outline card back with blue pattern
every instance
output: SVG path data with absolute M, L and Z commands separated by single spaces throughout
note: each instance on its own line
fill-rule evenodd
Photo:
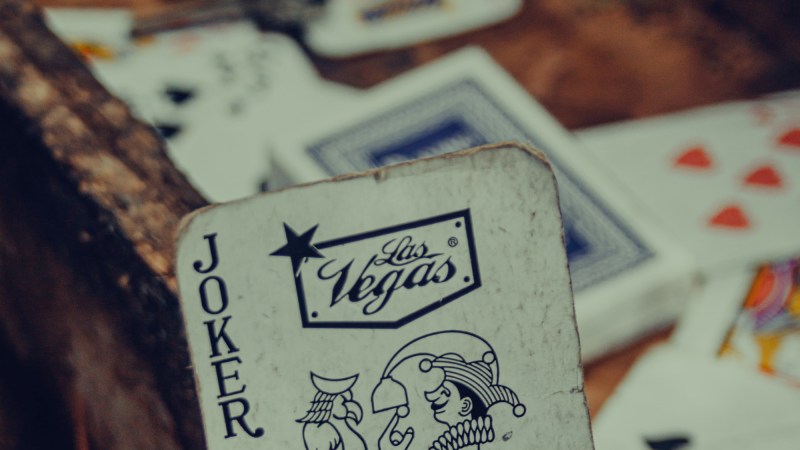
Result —
M 362 171 L 389 164 L 456 151 L 481 145 L 505 141 L 514 141 L 533 145 L 547 155 L 554 168 L 559 188 L 565 240 L 574 290 L 578 292 L 637 267 L 655 254 L 636 233 L 632 225 L 625 222 L 588 186 L 583 183 L 559 157 L 558 152 L 572 149 L 557 149 L 534 131 L 539 126 L 555 126 L 550 123 L 523 123 L 523 119 L 506 110 L 483 86 L 466 76 L 461 79 L 422 95 L 372 118 L 312 143 L 305 150 L 331 175 Z

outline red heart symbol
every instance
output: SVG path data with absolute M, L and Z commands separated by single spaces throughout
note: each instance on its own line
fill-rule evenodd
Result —
M 766 165 L 755 168 L 745 178 L 745 184 L 755 185 L 763 187 L 774 188 L 778 188 L 782 186 L 782 179 L 779 173 L 770 165 Z
M 696 146 L 688 149 L 679 155 L 675 160 L 674 164 L 675 166 L 686 167 L 696 169 L 710 169 L 712 166 L 712 160 L 708 152 L 701 146 Z
M 779 137 L 778 144 L 786 146 L 793 147 L 800 150 L 800 128 L 791 128 Z
M 720 210 L 710 219 L 709 224 L 711 226 L 729 228 L 745 229 L 751 227 L 747 216 L 741 208 L 737 205 L 726 205 Z

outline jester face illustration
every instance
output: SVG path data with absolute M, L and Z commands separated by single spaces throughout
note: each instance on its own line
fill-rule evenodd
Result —
M 511 406 L 514 417 L 521 417 L 526 413 L 525 407 L 511 389 L 499 383 L 499 367 L 494 350 L 486 341 L 474 334 L 458 331 L 446 331 L 426 335 L 408 343 L 394 355 L 384 370 L 382 379 L 372 392 L 372 404 L 374 413 L 392 413 L 379 441 L 379 450 L 479 449 L 481 444 L 493 441 L 495 437 L 490 411 L 498 404 Z

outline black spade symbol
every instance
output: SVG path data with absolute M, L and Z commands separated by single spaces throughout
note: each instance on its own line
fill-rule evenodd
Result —
M 156 129 L 162 137 L 166 139 L 170 139 L 178 134 L 182 131 L 182 126 L 178 124 L 168 123 L 156 123 L 155 126 Z
M 167 87 L 164 92 L 169 99 L 176 105 L 182 105 L 192 99 L 195 95 L 194 89 L 187 88 L 181 87 Z
M 645 441 L 651 450 L 677 450 L 686 448 L 690 443 L 689 437 L 685 436 L 675 436 L 662 439 L 649 439 L 645 438 Z

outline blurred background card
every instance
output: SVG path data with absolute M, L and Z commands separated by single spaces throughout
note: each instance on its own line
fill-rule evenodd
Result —
M 217 202 L 233 200 L 258 193 L 267 179 L 273 138 L 281 133 L 303 125 L 307 121 L 331 108 L 341 107 L 356 91 L 351 88 L 321 80 L 313 65 L 295 41 L 283 34 L 259 32 L 250 22 L 235 22 L 168 32 L 130 42 L 111 58 L 91 58 L 92 68 L 106 87 L 125 100 L 140 117 L 153 124 L 167 142 L 170 157 L 206 197 Z M 54 13 L 61 23 L 80 24 L 88 30 L 98 21 L 93 12 L 90 22 L 80 22 L 80 15 L 68 16 Z M 102 36 L 108 33 L 102 28 L 87 34 Z
M 800 265 L 796 259 L 763 266 L 758 271 L 744 300 L 739 302 L 739 310 L 728 330 L 719 351 L 720 358 L 740 361 L 767 374 L 781 378 L 800 389 Z
M 285 29 L 300 26 L 304 23 L 320 15 L 324 9 L 327 0 L 174 0 L 170 1 L 156 1 L 144 8 L 139 9 L 131 31 L 134 36 L 144 36 L 166 31 L 240 20 L 248 18 L 259 24 L 273 28 Z
M 308 44 L 315 52 L 327 56 L 339 57 L 384 49 L 398 48 L 424 41 L 459 33 L 507 19 L 519 10 L 522 4 L 520 0 L 329 0 L 321 17 L 308 23 L 307 38 Z
M 166 89 L 192 91 L 192 95 L 180 97 L 182 107 L 191 107 L 209 95 L 227 95 L 231 102 L 252 103 L 260 101 L 260 97 L 281 89 L 279 83 L 291 80 L 299 84 L 318 81 L 315 69 L 292 39 L 279 33 L 261 33 L 248 21 L 164 33 L 135 41 L 130 52 L 112 61 L 96 61 L 94 66 L 100 78 L 116 93 L 131 103 L 146 116 L 157 112 L 158 104 L 171 105 L 177 97 Z
M 709 107 L 648 119 L 594 128 L 579 133 L 585 149 L 597 159 L 597 164 L 613 175 L 642 213 L 651 216 L 678 241 L 687 247 L 705 271 L 748 266 L 800 254 L 800 209 L 798 205 L 800 190 L 796 175 L 800 173 L 800 93 L 781 97 Z
M 715 274 L 705 279 L 697 294 L 687 306 L 676 326 L 670 338 L 671 342 L 686 351 L 709 358 L 716 358 L 729 330 L 741 308 L 742 302 L 746 296 L 756 271 L 748 269 L 742 269 Z

